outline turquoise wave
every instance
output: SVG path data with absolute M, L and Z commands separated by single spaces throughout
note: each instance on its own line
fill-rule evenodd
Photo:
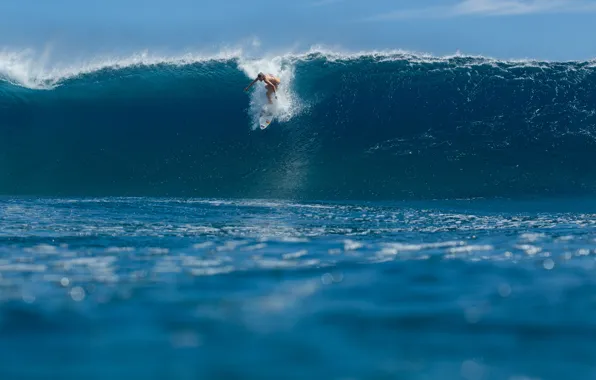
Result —
M 114 64 L 67 75 L 24 81 L 5 73 L 0 82 L 0 193 L 16 195 L 101 195 L 200 196 L 311 199 L 385 199 L 491 197 L 594 194 L 596 187 L 595 163 L 596 134 L 596 70 L 594 62 L 499 61 L 481 57 L 436 58 L 397 53 L 353 54 L 314 53 L 255 60 L 236 57 L 188 62 L 169 61 L 123 65 Z M 259 69 L 282 75 L 283 114 L 265 131 L 254 130 L 255 112 L 265 99 L 262 87 L 248 95 L 242 91 Z

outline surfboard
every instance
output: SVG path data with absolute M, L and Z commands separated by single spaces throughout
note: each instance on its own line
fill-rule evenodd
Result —
M 268 105 L 264 105 L 261 110 L 259 121 L 260 127 L 262 130 L 268 127 L 273 120 L 274 116 L 274 114 L 272 110 Z

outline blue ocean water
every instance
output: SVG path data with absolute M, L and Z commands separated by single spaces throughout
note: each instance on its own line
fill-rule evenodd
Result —
M 595 379 L 596 205 L 595 201 L 456 201 L 372 203 L 306 203 L 285 201 L 145 198 L 19 198 L 3 198 L 0 205 L 0 374 L 3 379 L 119 379 L 123 378 L 230 379 L 308 378 L 319 379 Z
M 0 379 L 456 379 L 473 380 L 596 379 L 596 211 L 594 162 L 596 143 L 596 67 L 594 62 L 501 61 L 482 57 L 428 57 L 401 52 L 349 54 L 314 52 L 265 58 L 236 56 L 160 58 L 140 57 L 38 71 L 13 63 L 0 68 Z M 260 85 L 248 95 L 241 91 L 260 70 L 281 76 L 279 116 L 265 132 L 254 128 L 265 93 Z

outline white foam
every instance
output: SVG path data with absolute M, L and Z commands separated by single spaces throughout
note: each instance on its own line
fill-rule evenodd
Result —
M 152 255 L 165 255 L 169 253 L 169 249 L 167 248 L 154 247 L 150 247 L 149 249 L 148 247 L 148 253 Z
M 447 252 L 451 254 L 470 253 L 480 251 L 490 251 L 494 249 L 495 248 L 491 245 L 468 245 L 470 246 L 465 246 L 455 247 L 447 249 Z
M 135 249 L 132 247 L 119 247 L 113 246 L 115 247 L 110 247 L 106 248 L 105 252 L 108 253 L 114 253 L 133 252 Z
M 308 254 L 308 251 L 306 250 L 300 250 L 300 251 L 293 253 L 287 253 L 282 255 L 282 258 L 285 260 L 290 260 L 299 258 L 304 256 Z
M 58 251 L 57 247 L 51 245 L 45 244 L 40 244 L 30 248 L 25 248 L 24 251 L 27 252 L 37 254 L 54 254 L 58 252 Z
M 227 267 L 222 267 L 214 268 L 210 267 L 206 268 L 194 268 L 190 271 L 193 276 L 212 276 L 222 274 L 227 274 L 232 272 L 236 269 L 232 266 L 225 266 Z
M 344 240 L 344 249 L 345 251 L 349 251 L 356 250 L 363 247 L 364 246 L 362 243 L 354 241 L 347 239 L 349 240 Z
M 426 243 L 415 244 L 413 243 L 383 243 L 382 245 L 383 247 L 379 254 L 385 256 L 391 256 L 396 255 L 403 252 L 412 252 L 426 250 L 431 249 L 439 249 L 444 248 L 464 246 L 466 242 L 462 241 L 444 241 L 446 242 Z
M 257 59 L 250 59 L 240 58 L 238 62 L 238 66 L 247 76 L 249 80 L 254 80 L 260 71 L 266 74 L 271 74 L 279 78 L 281 82 L 279 87 L 276 92 L 277 100 L 274 100 L 275 108 L 275 114 L 278 121 L 285 122 L 289 120 L 300 112 L 303 107 L 298 97 L 292 89 L 292 84 L 294 77 L 294 60 L 289 56 L 274 56 Z M 260 82 L 256 82 L 251 93 L 250 108 L 250 114 L 253 121 L 253 129 L 259 128 L 259 117 L 261 109 L 267 102 L 266 89 Z
M 542 248 L 529 244 L 521 244 L 523 245 L 518 245 L 515 247 L 522 250 L 529 256 L 533 256 L 537 254 L 542 251 Z
M 197 250 L 202 249 L 208 248 L 214 245 L 214 243 L 210 241 L 207 242 L 199 243 L 193 245 L 192 248 Z
M 0 272 L 42 272 L 46 271 L 47 267 L 46 265 L 27 264 L 16 263 L 12 264 L 0 265 Z

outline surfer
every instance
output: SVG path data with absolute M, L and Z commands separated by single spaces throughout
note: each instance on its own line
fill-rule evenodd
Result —
M 270 105 L 272 103 L 271 95 L 275 93 L 275 99 L 277 99 L 276 91 L 281 82 L 280 79 L 271 74 L 264 74 L 260 72 L 255 80 L 248 86 L 243 91 L 247 91 L 258 81 L 263 81 L 267 90 L 267 97 Z

